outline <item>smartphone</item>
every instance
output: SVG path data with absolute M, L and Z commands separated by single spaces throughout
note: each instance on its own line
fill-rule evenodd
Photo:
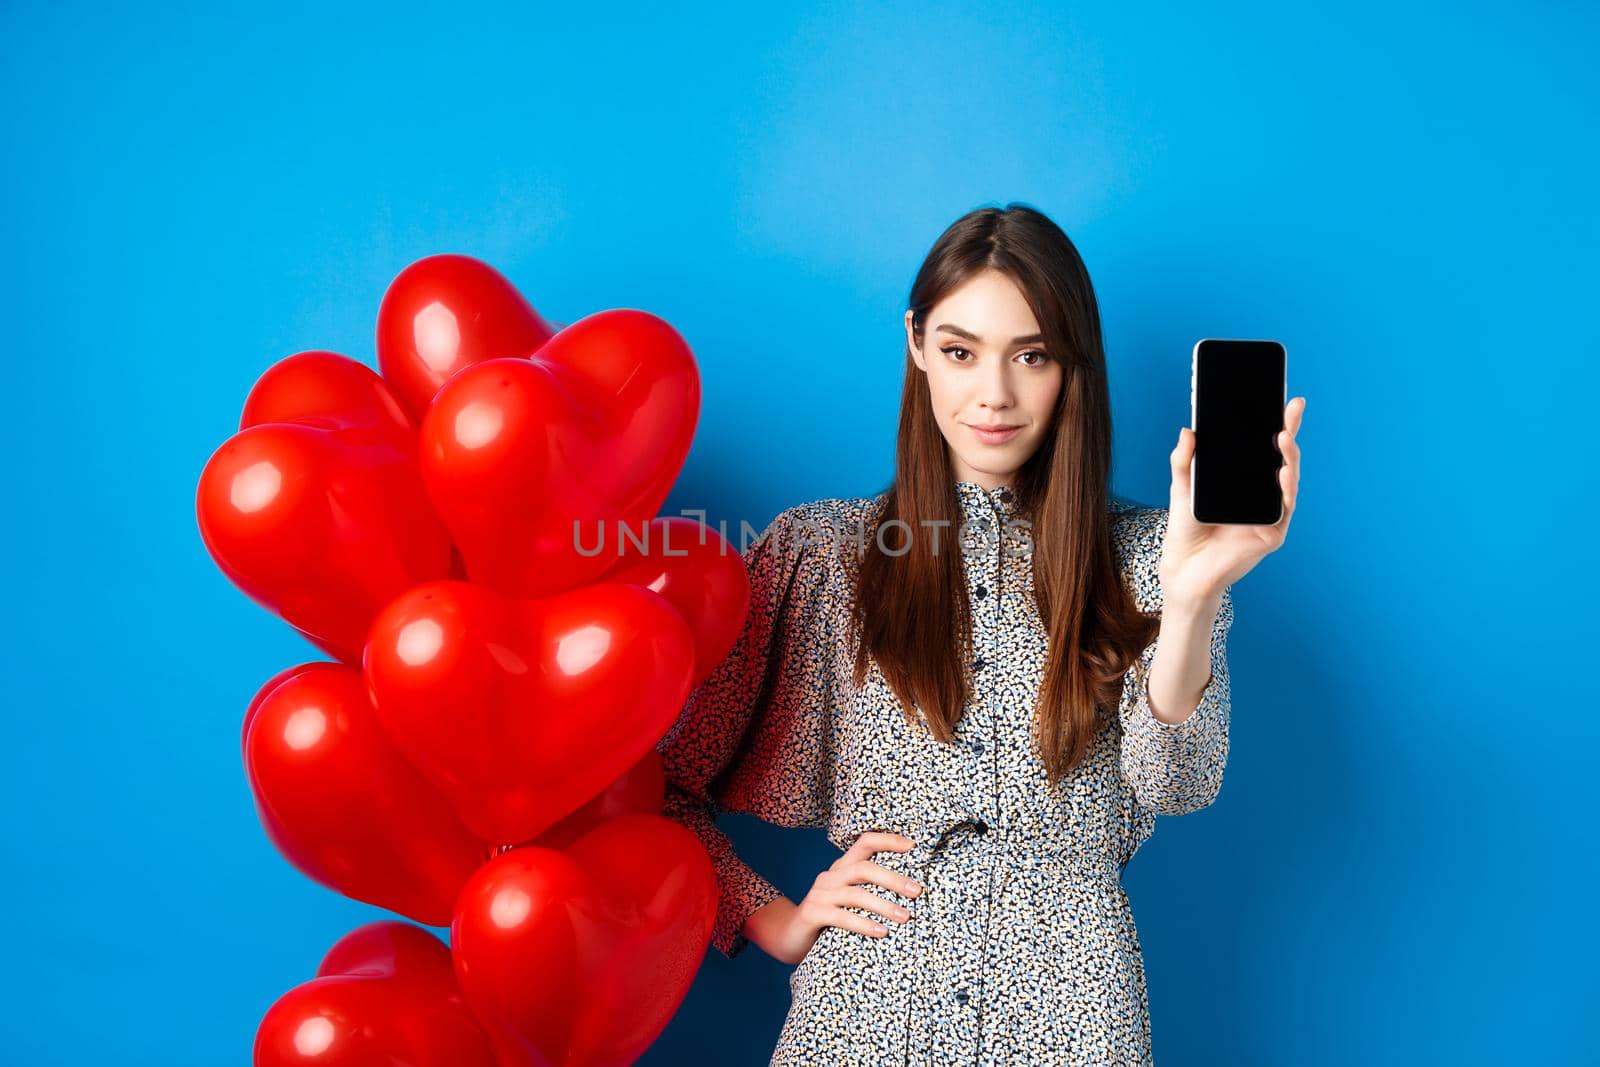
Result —
M 1283 497 L 1278 473 L 1284 461 L 1277 444 L 1277 433 L 1283 429 L 1286 400 L 1286 346 L 1275 340 L 1201 339 L 1193 348 L 1191 371 L 1191 424 L 1196 440 L 1191 469 L 1191 510 L 1196 522 L 1215 524 L 1274 524 L 1282 518 Z

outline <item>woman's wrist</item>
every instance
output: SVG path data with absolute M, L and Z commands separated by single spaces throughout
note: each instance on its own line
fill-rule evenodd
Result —
M 798 905 L 785 896 L 781 895 L 755 909 L 746 919 L 742 931 L 747 939 L 769 955 L 786 963 L 798 962 L 786 958 L 789 954 L 786 948 L 787 934 L 791 928 Z
M 1196 625 L 1204 629 L 1209 630 L 1221 608 L 1222 593 L 1193 593 L 1176 590 L 1163 596 L 1162 617 L 1180 623 Z

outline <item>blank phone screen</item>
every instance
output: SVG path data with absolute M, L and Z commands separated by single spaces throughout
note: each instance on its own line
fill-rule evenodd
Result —
M 1205 340 L 1196 347 L 1194 371 L 1193 426 L 1197 440 L 1191 474 L 1191 491 L 1195 519 L 1209 523 L 1275 523 L 1281 518 L 1282 493 L 1277 474 L 1283 461 L 1275 435 L 1284 428 L 1286 350 L 1280 342 L 1265 340 Z

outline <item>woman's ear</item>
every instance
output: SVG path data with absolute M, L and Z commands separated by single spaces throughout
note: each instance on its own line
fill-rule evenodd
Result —
M 905 327 L 907 339 L 907 346 L 917 367 L 925 373 L 927 369 L 922 355 L 915 341 L 913 322 L 913 313 L 909 308 L 905 314 Z

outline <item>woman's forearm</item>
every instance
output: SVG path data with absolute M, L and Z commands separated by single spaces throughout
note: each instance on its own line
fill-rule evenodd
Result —
M 1210 650 L 1211 634 L 1222 602 L 1220 595 L 1199 600 L 1181 598 L 1167 601 L 1163 607 L 1155 652 L 1147 681 L 1148 700 L 1151 712 L 1160 721 L 1170 724 L 1182 724 L 1197 707 L 1212 674 Z

